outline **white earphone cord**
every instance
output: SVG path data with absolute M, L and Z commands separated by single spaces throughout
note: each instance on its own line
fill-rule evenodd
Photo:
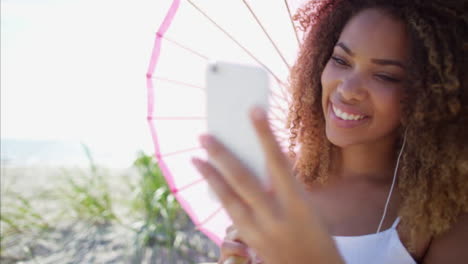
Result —
M 389 204 L 392 193 L 396 180 L 397 173 L 400 159 L 401 157 L 401 155 L 405 146 L 406 140 L 406 135 L 407 129 L 405 129 L 404 137 L 403 139 L 403 143 L 400 152 L 398 156 L 397 162 L 395 167 L 393 179 L 391 187 L 386 202 L 381 220 L 377 230 L 376 233 L 379 233 L 386 215 L 388 206 Z

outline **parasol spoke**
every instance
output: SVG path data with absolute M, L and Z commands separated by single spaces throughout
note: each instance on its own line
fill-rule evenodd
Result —
M 207 56 L 204 55 L 199 52 L 194 50 L 195 49 L 189 48 L 189 47 L 178 42 L 167 37 L 168 36 L 160 35 L 160 38 L 164 39 L 170 43 L 191 53 L 207 61 L 208 61 L 212 60 Z
M 285 85 L 285 84 L 281 82 L 277 82 L 278 86 L 278 87 L 275 89 L 280 91 L 281 95 L 278 94 L 276 94 L 287 102 L 290 100 L 287 98 L 289 98 L 288 94 L 286 90 L 288 90 Z M 272 89 L 273 91 L 273 88 Z
M 203 87 L 198 85 L 182 82 L 175 80 L 169 79 L 162 77 L 152 76 L 151 78 L 155 80 L 157 80 L 171 83 L 178 84 L 184 86 L 195 88 L 205 91 L 207 90 Z
M 174 194 L 183 192 L 185 190 L 198 184 L 205 182 L 205 179 L 202 177 L 194 181 L 179 188 L 176 188 L 170 190 L 174 193 Z
M 283 131 L 286 130 L 286 126 L 282 126 L 278 125 L 278 122 L 271 122 L 274 121 L 281 121 L 281 124 L 283 120 L 268 119 L 270 122 L 272 130 L 273 129 L 275 129 L 279 131 Z
M 269 121 L 283 121 L 281 119 L 275 118 L 268 118 Z
M 289 134 L 287 126 L 283 125 L 279 125 L 278 122 L 271 122 L 271 127 L 273 130 L 280 131 L 284 133 Z M 280 121 L 282 121 L 281 119 Z
M 272 129 L 273 133 L 282 133 L 287 134 L 287 131 L 284 131 L 287 129 L 283 128 L 279 128 L 278 126 L 272 124 L 271 127 L 271 131 Z
M 279 108 L 281 107 L 279 106 L 283 105 L 277 101 L 276 96 L 272 96 L 270 97 L 272 101 L 272 105 L 276 105 L 278 109 Z M 285 109 L 282 110 L 282 111 L 285 116 L 287 116 L 287 113 Z M 287 100 L 286 103 L 288 103 Z
M 290 137 L 288 133 L 285 131 L 284 130 L 272 129 L 274 135 L 277 140 L 278 143 L 283 143 L 288 144 L 289 138 Z
M 224 29 L 205 12 L 201 9 L 191 0 L 185 0 L 189 3 L 199 12 L 206 18 L 217 28 L 222 32 L 238 46 L 249 56 L 265 69 L 268 73 L 269 72 L 278 83 L 282 84 L 282 82 L 280 78 L 267 66 L 254 55 L 254 54 L 238 41 L 229 33 Z
M 189 148 L 181 150 L 180 150 L 173 152 L 162 154 L 158 153 L 154 154 L 159 158 L 163 158 L 179 154 L 181 154 L 198 150 L 200 150 L 203 148 L 199 147 L 192 147 L 194 148 Z
M 222 212 L 223 211 L 223 207 L 221 206 L 210 215 L 206 218 L 204 220 L 200 221 L 196 227 L 197 229 L 202 227 L 202 226 L 208 222 L 218 214 Z
M 287 117 L 282 117 L 276 113 L 271 113 L 271 117 L 268 119 L 273 120 L 275 120 L 280 121 L 280 122 L 285 124 L 285 123 L 287 119 Z
M 285 119 L 286 118 L 282 118 L 275 113 L 276 112 L 270 111 L 268 112 L 269 114 L 270 115 L 274 118 L 270 118 L 268 119 L 273 120 L 284 121 Z
M 286 6 L 290 20 L 292 28 L 293 28 L 296 38 L 298 46 L 300 46 L 300 42 L 298 34 L 297 29 L 294 25 L 294 24 L 291 11 L 289 5 L 288 1 L 286 0 L 284 0 L 284 2 Z
M 280 89 L 280 93 L 281 92 L 283 96 L 282 96 L 284 100 L 285 100 L 288 105 L 289 105 L 289 97 L 286 91 L 285 90 L 286 88 L 283 84 Z
M 277 93 L 272 91 L 271 95 L 272 94 L 274 96 L 275 96 L 280 99 L 286 102 L 287 104 L 288 102 L 288 101 L 287 97 L 282 96 Z
M 284 63 L 288 69 L 289 70 L 291 70 L 291 67 L 278 47 L 266 30 L 265 28 L 246 0 L 242 0 L 244 4 L 248 9 L 251 14 L 254 18 L 259 26 L 260 26 L 262 30 L 273 46 L 278 54 L 281 58 Z
M 272 96 L 282 100 L 282 101 L 288 105 L 289 105 L 289 100 L 287 96 L 282 96 L 280 95 L 276 92 L 271 89 L 270 88 L 271 94 Z
M 285 134 L 285 132 L 276 130 L 274 130 L 275 137 L 281 140 L 279 141 L 282 142 L 283 142 L 288 140 L 289 138 L 289 136 L 287 135 L 288 134 L 284 135 L 279 134 L 281 133 Z M 275 133 L 276 132 L 278 133 Z
M 272 126 L 271 130 L 275 137 L 278 141 L 279 144 L 287 144 L 288 146 L 288 142 L 290 138 L 290 135 L 287 129 L 285 128 L 279 128 Z
M 278 109 L 276 110 L 283 112 L 283 113 L 288 109 L 285 109 L 277 105 L 270 105 L 270 108 L 274 109 Z

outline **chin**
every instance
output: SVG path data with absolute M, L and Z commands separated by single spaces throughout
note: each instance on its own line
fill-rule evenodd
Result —
M 369 134 L 362 131 L 359 133 L 344 133 L 341 131 L 334 130 L 333 128 L 326 127 L 326 137 L 331 144 L 337 147 L 342 148 L 350 147 L 351 146 L 368 144 L 372 145 L 376 144 L 378 145 L 381 143 L 387 144 L 389 142 L 394 142 L 397 136 L 397 129 L 388 132 L 378 133 L 383 131 L 377 131 L 373 133 Z
M 359 137 L 354 135 L 344 135 L 341 133 L 336 133 L 336 131 L 330 131 L 327 127 L 326 132 L 326 137 L 331 144 L 337 147 L 342 148 L 348 147 L 354 145 L 365 143 L 367 140 L 360 135 Z

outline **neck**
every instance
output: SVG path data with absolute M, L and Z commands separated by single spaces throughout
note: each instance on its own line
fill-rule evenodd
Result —
M 332 159 L 335 165 L 332 168 L 331 174 L 333 178 L 340 180 L 358 180 L 384 182 L 387 183 L 392 180 L 396 163 L 395 146 L 396 139 L 394 138 L 383 141 L 353 145 L 341 148 L 334 148 L 332 155 Z

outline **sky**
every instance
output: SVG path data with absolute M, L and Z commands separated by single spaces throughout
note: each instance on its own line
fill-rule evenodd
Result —
M 91 150 L 102 150 L 128 160 L 134 158 L 137 151 L 141 150 L 153 154 L 152 144 L 147 122 L 146 73 L 156 32 L 172 0 L 137 0 L 133 1 L 115 0 L 2 0 L 1 5 L 1 139 L 38 140 L 55 140 L 85 143 Z M 251 40 L 252 36 L 260 36 L 262 33 L 247 31 L 256 27 L 242 25 L 250 15 L 244 10 L 241 20 L 233 4 L 240 5 L 241 1 L 221 1 L 203 0 L 199 3 L 215 9 L 227 9 L 225 14 L 216 11 L 219 20 L 227 20 L 226 26 L 238 26 L 237 33 L 244 34 L 258 54 L 267 60 L 278 59 L 274 52 L 265 48 L 268 44 L 263 35 L 260 41 Z M 212 28 L 201 29 L 201 15 L 195 13 L 197 24 L 184 21 L 195 9 L 186 6 L 186 11 L 181 9 L 178 14 L 182 26 L 173 32 L 187 36 L 186 42 L 196 45 L 200 37 L 212 32 Z M 250 3 L 265 6 L 259 10 L 279 34 L 278 27 L 290 28 L 288 23 L 274 24 L 278 17 L 270 0 L 257 0 Z M 218 55 L 230 55 L 232 59 L 239 57 L 242 52 L 227 52 L 219 48 L 218 42 L 212 41 L 210 46 L 200 41 L 200 48 L 210 51 L 219 50 Z M 170 58 L 167 49 L 165 53 L 170 60 L 180 61 L 184 60 L 179 50 Z M 296 46 L 295 37 L 278 34 L 277 39 L 290 40 Z M 177 71 L 182 64 L 170 64 Z M 284 9 L 284 1 L 275 1 L 279 5 Z M 195 26 L 188 31 L 186 25 Z M 188 69 L 184 74 L 190 77 Z M 286 15 L 282 9 L 280 15 Z M 295 51 L 291 47 L 285 50 Z
M 1 5 L 1 139 L 59 140 L 84 142 L 92 148 L 131 153 L 141 149 L 150 152 L 152 146 L 146 119 L 146 91 L 145 76 L 154 37 L 154 33 L 162 18 L 161 14 L 162 8 L 157 6 L 157 1 L 141 0 L 135 1 L 107 0 L 2 0 Z

